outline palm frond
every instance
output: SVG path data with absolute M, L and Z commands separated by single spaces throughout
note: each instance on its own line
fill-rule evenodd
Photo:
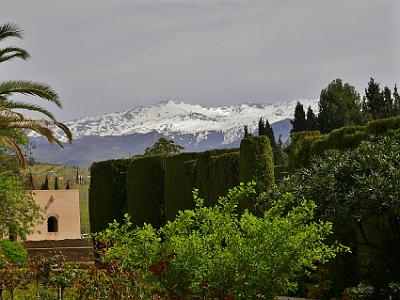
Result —
M 52 120 L 56 122 L 55 117 L 50 111 L 38 105 L 30 104 L 25 102 L 19 101 L 14 101 L 10 100 L 6 99 L 8 100 L 2 101 L 0 103 L 0 111 L 2 108 L 11 109 L 19 109 L 28 110 L 41 113 L 48 117 Z
M 26 50 L 16 47 L 13 46 L 2 49 L 0 49 L 0 63 L 6 61 L 16 58 L 20 58 L 24 60 L 28 59 L 30 55 L 29 54 Z
M 7 147 L 11 148 L 11 149 L 16 155 L 22 167 L 25 168 L 26 165 L 25 158 L 20 147 L 18 145 L 13 139 L 7 136 L 1 136 L 0 134 L 0 143 L 1 143 Z
M 22 31 L 16 24 L 10 23 L 6 23 L 1 25 L 0 26 L 0 41 L 6 38 L 11 37 L 22 38 Z
M 30 95 L 37 96 L 44 99 L 49 101 L 55 104 L 62 109 L 62 105 L 59 99 L 58 95 L 51 87 L 46 84 L 41 83 L 37 82 L 22 80 L 11 80 L 9 81 L 0 82 L 0 96 L 5 96 L 17 93 L 25 95 Z

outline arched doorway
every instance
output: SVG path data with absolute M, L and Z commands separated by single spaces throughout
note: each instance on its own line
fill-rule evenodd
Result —
M 58 232 L 58 219 L 54 216 L 50 216 L 47 220 L 47 224 L 48 232 Z

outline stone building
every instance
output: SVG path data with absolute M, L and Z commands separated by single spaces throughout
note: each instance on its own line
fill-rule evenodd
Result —
M 42 223 L 36 225 L 32 233 L 27 237 L 27 241 L 60 240 L 72 240 L 81 238 L 80 229 L 80 217 L 79 194 L 79 190 L 33 190 L 32 195 L 34 200 L 41 208 L 44 219 Z

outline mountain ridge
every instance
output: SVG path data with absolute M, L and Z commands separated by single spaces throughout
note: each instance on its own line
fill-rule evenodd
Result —
M 131 155 L 142 153 L 146 147 L 150 146 L 161 136 L 171 138 L 177 143 L 185 147 L 185 151 L 202 151 L 217 148 L 227 148 L 238 147 L 243 134 L 243 129 L 246 124 L 251 132 L 256 133 L 260 116 L 268 120 L 274 129 L 276 138 L 281 135 L 283 141 L 287 140 L 291 127 L 290 120 L 293 116 L 295 106 L 299 100 L 306 107 L 311 106 L 314 110 L 317 108 L 318 100 L 297 99 L 280 103 L 248 103 L 226 106 L 211 106 L 187 103 L 170 99 L 151 106 L 137 106 L 130 110 L 126 110 L 90 117 L 79 118 L 65 123 L 71 130 L 74 137 L 73 145 L 65 144 L 65 150 L 58 149 L 55 145 L 48 145 L 44 139 L 34 134 L 30 134 L 30 139 L 36 144 L 35 155 L 40 162 L 55 163 L 66 163 L 80 165 L 88 165 L 94 161 L 124 157 Z M 65 143 L 66 141 L 61 131 L 56 129 L 56 136 Z

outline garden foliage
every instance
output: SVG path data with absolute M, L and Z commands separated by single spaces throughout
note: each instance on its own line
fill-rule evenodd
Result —
M 377 136 L 391 134 L 400 129 L 400 116 L 387 118 L 372 121 L 363 126 L 350 125 L 334 130 L 328 134 L 322 135 L 317 132 L 303 132 L 292 134 L 292 142 L 291 151 L 289 155 L 289 167 L 292 171 L 298 168 L 306 166 L 310 163 L 312 157 L 319 156 L 325 151 L 331 149 L 338 149 L 340 150 L 353 149 L 359 145 L 361 141 L 370 140 Z
M 377 292 L 387 288 L 390 282 L 400 282 L 400 256 L 398 250 L 400 246 L 400 223 L 400 135 L 395 133 L 389 136 L 373 138 L 369 141 L 363 141 L 356 149 L 344 151 L 331 150 L 326 152 L 324 156 L 313 159 L 307 168 L 299 169 L 283 181 L 277 193 L 272 193 L 275 197 L 290 192 L 295 200 L 293 205 L 297 205 L 305 199 L 315 200 L 318 206 L 316 213 L 318 219 L 334 222 L 334 237 L 342 243 L 351 247 L 353 253 L 340 256 L 330 267 L 332 279 L 338 292 L 342 292 L 346 287 L 355 286 L 360 282 L 366 282 L 375 287 Z M 272 194 L 267 194 L 258 199 L 260 204 L 264 200 L 267 205 Z M 382 120 L 386 125 L 389 120 Z M 377 128 L 369 123 L 370 128 Z M 380 120 L 373 124 L 381 124 Z M 266 205 L 260 210 L 270 206 Z
M 286 211 L 286 203 L 293 201 L 290 194 L 285 195 L 259 218 L 246 211 L 240 216 L 237 212 L 237 207 L 241 199 L 255 196 L 255 188 L 253 184 L 243 185 L 231 189 L 226 196 L 219 198 L 217 205 L 210 207 L 204 206 L 204 200 L 198 196 L 198 191 L 194 192 L 195 209 L 180 211 L 175 220 L 169 222 L 158 230 L 148 224 L 137 228 L 127 216 L 123 225 L 115 222 L 107 229 L 97 235 L 97 240 L 108 247 L 102 262 L 119 261 L 123 268 L 134 270 L 147 284 L 141 293 L 148 296 L 158 295 L 172 299 L 184 299 L 195 296 L 210 299 L 274 299 L 276 295 L 296 289 L 298 277 L 313 269 L 316 263 L 322 263 L 334 257 L 337 252 L 343 250 L 342 246 L 329 246 L 324 243 L 332 231 L 332 224 L 328 222 L 313 222 L 315 204 L 310 201 L 304 201 L 298 206 Z

